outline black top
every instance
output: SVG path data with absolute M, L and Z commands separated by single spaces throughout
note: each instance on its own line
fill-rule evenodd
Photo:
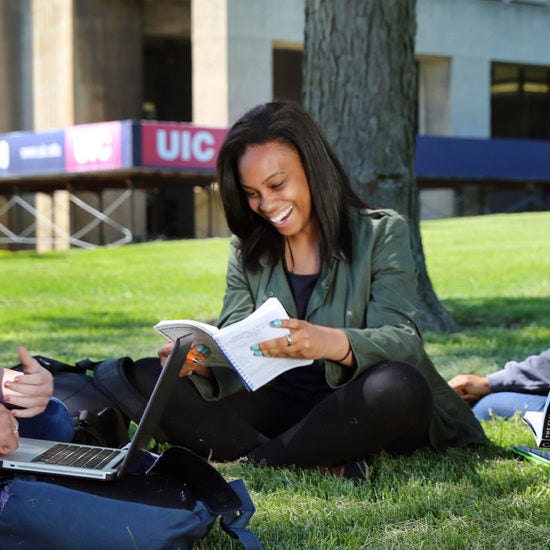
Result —
M 274 387 L 287 395 L 306 402 L 316 403 L 323 399 L 333 389 L 326 383 L 324 369 L 317 360 L 310 365 L 294 368 L 280 375 L 274 382 Z M 295 274 L 285 270 L 297 308 L 299 320 L 305 318 L 309 300 L 320 274 L 306 275 Z

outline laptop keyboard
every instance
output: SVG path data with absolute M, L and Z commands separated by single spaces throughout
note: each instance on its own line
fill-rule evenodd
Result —
M 32 462 L 38 462 L 50 464 L 97 469 L 103 468 L 111 459 L 119 454 L 119 450 L 89 447 L 59 443 L 33 459 Z

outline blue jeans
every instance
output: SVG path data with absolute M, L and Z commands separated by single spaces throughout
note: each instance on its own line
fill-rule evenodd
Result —
M 479 420 L 488 420 L 493 416 L 498 416 L 506 418 L 510 418 L 518 411 L 522 413 L 528 410 L 537 411 L 543 411 L 547 396 L 512 392 L 497 392 L 489 394 L 478 401 L 474 406 L 472 410 Z
M 19 418 L 19 432 L 22 437 L 38 439 L 46 439 L 56 441 L 68 442 L 72 440 L 74 433 L 74 426 L 72 418 L 64 404 L 56 398 L 52 397 L 46 409 L 40 414 L 31 418 Z

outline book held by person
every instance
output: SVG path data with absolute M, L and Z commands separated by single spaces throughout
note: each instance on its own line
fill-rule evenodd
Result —
M 280 319 L 288 319 L 288 315 L 278 299 L 271 297 L 246 318 L 222 328 L 195 320 L 162 320 L 153 327 L 172 341 L 188 333 L 193 333 L 195 345 L 201 344 L 209 348 L 210 353 L 207 359 L 203 362 L 203 366 L 230 366 L 238 373 L 247 389 L 253 391 L 267 383 L 285 371 L 312 363 L 310 359 L 305 359 L 257 356 L 251 349 L 252 345 L 271 339 L 285 336 L 289 333 L 288 329 L 273 326 L 273 321 Z

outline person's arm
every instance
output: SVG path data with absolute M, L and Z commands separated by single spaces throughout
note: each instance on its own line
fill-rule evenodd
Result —
M 226 326 L 241 320 L 253 313 L 256 308 L 256 304 L 249 285 L 249 281 L 241 261 L 237 238 L 233 237 L 230 242 L 230 253 L 228 259 L 225 278 L 226 288 L 223 300 L 223 304 L 217 322 L 218 327 Z
M 309 359 L 326 359 L 348 367 L 354 367 L 354 357 L 350 342 L 345 332 L 341 329 L 332 328 L 313 324 L 303 320 L 295 319 L 285 319 L 275 321 L 275 326 L 289 329 L 291 334 L 256 344 L 253 349 L 256 353 L 273 357 L 283 357 Z
M 470 374 L 459 374 L 449 381 L 450 387 L 455 391 L 468 403 L 474 403 L 482 397 L 490 393 L 491 391 L 488 379 L 489 378 Z
M 424 357 L 424 347 L 418 320 L 417 272 L 410 246 L 410 236 L 408 224 L 401 216 L 392 213 L 382 216 L 373 222 L 374 233 L 371 257 L 371 275 L 365 323 L 365 328 L 359 329 L 351 328 L 346 331 L 351 343 L 359 366 L 366 368 L 384 361 L 401 361 L 416 365 L 420 364 Z
M 512 392 L 529 393 L 545 395 L 550 391 L 550 348 L 539 355 L 530 356 L 522 362 L 511 361 L 506 363 L 503 369 L 484 376 L 480 376 L 469 374 L 459 374 L 450 380 L 449 384 L 465 401 L 472 403 L 490 393 L 507 391 Z
M 402 217 L 392 211 L 371 211 L 367 217 L 362 213 L 355 231 L 356 257 L 351 265 L 341 264 L 333 293 L 333 305 L 319 310 L 314 320 L 319 324 L 342 328 L 351 344 L 354 359 L 353 368 L 331 360 L 326 361 L 327 380 L 331 386 L 337 387 L 360 375 L 374 365 L 388 361 L 401 361 L 421 368 L 427 360 L 418 321 L 417 272 L 411 251 L 408 225 Z
M 17 449 L 19 436 L 18 429 L 18 423 L 10 411 L 4 405 L 0 404 L 0 455 L 5 455 Z
M 489 385 L 492 392 L 500 392 L 507 391 L 540 394 L 547 394 L 550 390 L 550 348 L 538 355 L 529 356 L 524 360 L 519 362 L 513 361 L 507 362 L 502 370 L 492 373 L 487 376 Z
M 241 265 L 236 236 L 230 240 L 230 253 L 226 273 L 226 290 L 221 311 L 217 323 L 219 327 L 231 324 L 244 318 L 255 310 L 255 304 L 249 289 L 246 275 Z M 216 400 L 232 394 L 243 389 L 242 381 L 235 370 L 225 365 L 218 365 L 207 368 L 208 372 L 202 371 L 201 367 L 194 367 L 195 373 L 189 377 L 205 400 Z

